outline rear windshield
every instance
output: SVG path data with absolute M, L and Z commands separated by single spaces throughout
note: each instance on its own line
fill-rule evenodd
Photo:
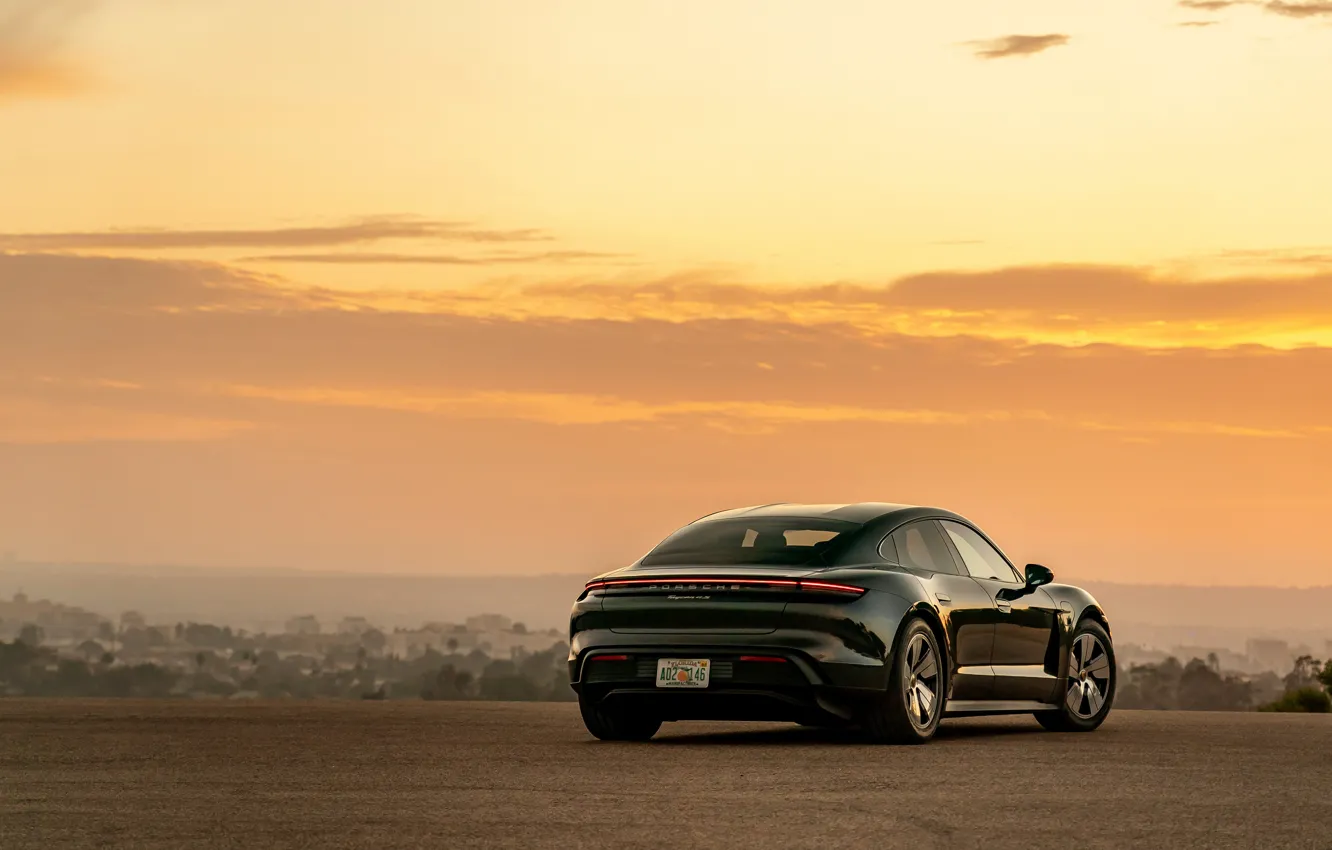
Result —
M 743 565 L 747 564 L 796 565 L 827 565 L 835 552 L 860 525 L 846 521 L 789 517 L 767 517 L 754 519 L 732 519 L 700 522 L 683 528 L 666 539 L 641 560 L 641 566 L 688 565 Z

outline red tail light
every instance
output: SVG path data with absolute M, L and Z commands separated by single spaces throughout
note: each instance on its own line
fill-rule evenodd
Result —
M 848 585 L 815 581 L 800 581 L 800 590 L 847 593 L 861 595 L 865 593 L 867 589 Z
M 787 659 L 781 657 L 771 656 L 763 656 L 745 655 L 740 657 L 738 661 L 745 662 L 772 663 L 786 663 Z
M 586 589 L 594 590 L 612 587 L 643 585 L 661 585 L 665 586 L 703 584 L 720 587 L 730 585 L 739 585 L 783 587 L 797 587 L 799 583 L 795 580 L 775 579 L 752 579 L 713 577 L 699 577 L 689 578 L 669 577 L 658 579 L 623 579 L 595 580 L 586 584 Z
M 705 585 L 707 589 L 723 590 L 736 588 L 740 586 L 782 588 L 804 591 L 861 595 L 866 592 L 865 588 L 829 582 L 805 580 L 711 577 L 669 577 L 661 578 L 595 580 L 588 582 L 585 589 L 591 591 L 621 587 L 646 586 L 658 586 L 667 591 L 673 586 L 688 585 Z
M 600 655 L 593 655 L 587 660 L 592 661 L 627 661 L 630 656 L 623 654 L 602 654 Z

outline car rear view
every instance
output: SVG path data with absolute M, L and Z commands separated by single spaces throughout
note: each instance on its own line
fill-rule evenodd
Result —
M 696 719 L 786 720 L 813 723 L 848 721 L 853 716 L 855 695 L 884 689 L 883 642 L 863 625 L 866 590 L 835 568 L 838 557 L 857 536 L 861 523 L 831 515 L 799 516 L 753 509 L 710 517 L 681 529 L 633 565 L 592 580 L 575 604 L 571 619 L 570 674 L 588 730 L 602 739 L 646 739 L 665 721 Z

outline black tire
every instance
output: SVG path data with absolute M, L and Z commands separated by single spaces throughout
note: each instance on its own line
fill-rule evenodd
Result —
M 928 742 L 935 734 L 942 716 L 948 688 L 948 660 L 941 650 L 934 632 L 923 619 L 913 618 L 901 632 L 893 650 L 887 693 L 877 699 L 868 707 L 863 720 L 864 731 L 871 741 L 882 743 L 921 744 Z M 921 686 L 934 693 L 927 709 L 922 711 Z M 923 661 L 927 656 L 920 654 L 921 647 L 927 647 L 933 659 L 933 667 Z
M 579 706 L 581 715 L 586 728 L 597 739 L 605 741 L 646 741 L 652 738 L 660 728 L 662 719 L 629 711 L 627 706 L 595 702 L 585 693 L 579 693 Z
M 1058 710 L 1035 713 L 1035 718 L 1047 730 L 1063 732 L 1090 732 L 1099 727 L 1109 714 L 1113 703 L 1117 681 L 1117 671 L 1113 645 L 1109 635 L 1100 624 L 1085 618 L 1077 626 L 1070 641 L 1069 666 Z M 1094 647 L 1086 659 L 1082 657 L 1085 645 Z M 1084 636 L 1091 640 L 1083 641 Z

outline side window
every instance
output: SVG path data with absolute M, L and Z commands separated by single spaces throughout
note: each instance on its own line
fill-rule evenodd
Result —
M 1001 554 L 979 534 L 969 527 L 952 521 L 941 520 L 940 523 L 961 557 L 970 575 L 975 578 L 996 580 L 1022 583 L 1016 572 Z
M 954 562 L 941 535 L 932 521 L 916 521 L 908 524 L 894 531 L 881 547 L 881 554 L 887 559 L 908 567 L 934 572 L 955 574 L 957 570 Z

